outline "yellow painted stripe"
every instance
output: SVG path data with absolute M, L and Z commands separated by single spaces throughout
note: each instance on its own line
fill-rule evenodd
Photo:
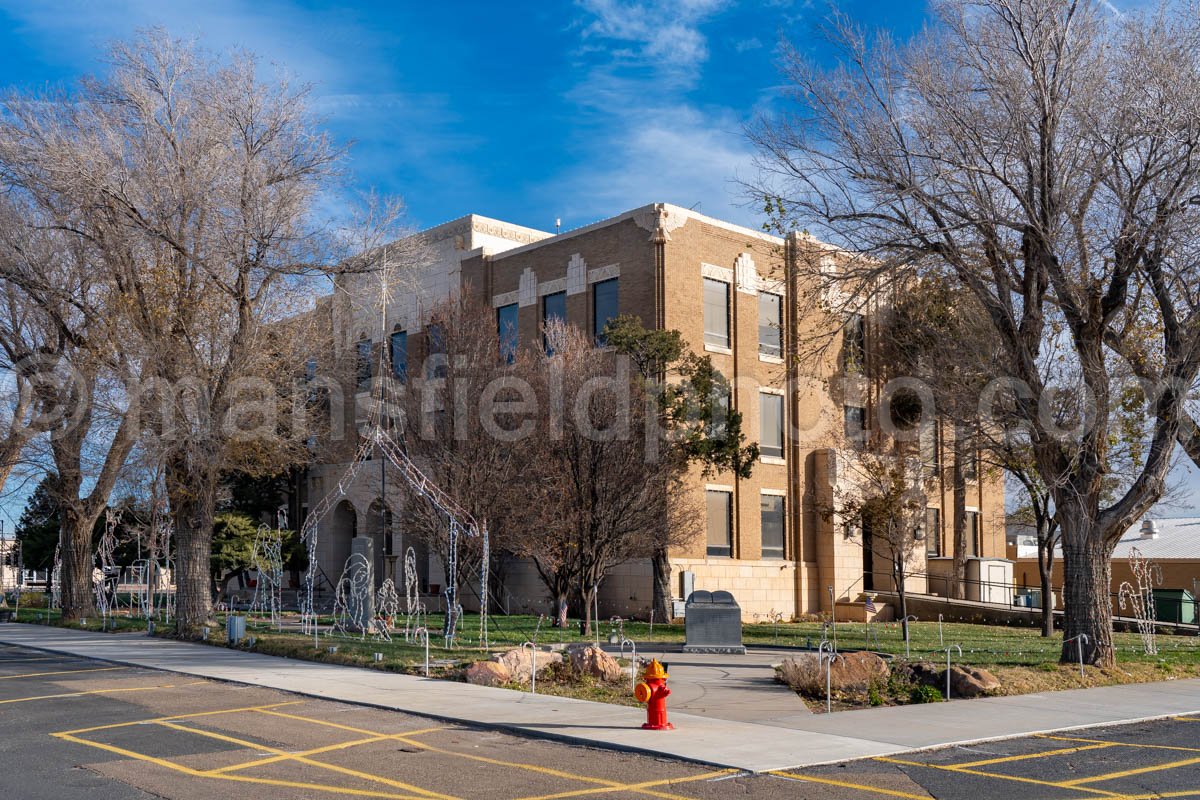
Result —
M 280 756 L 286 756 L 291 760 L 368 781 L 375 782 L 410 792 L 426 798 L 434 798 L 438 800 L 456 800 L 452 796 L 427 790 L 405 783 L 374 774 L 322 762 L 266 746 L 246 740 L 206 730 L 191 728 L 171 722 L 164 721 L 156 724 L 176 730 L 267 752 Z
M 47 672 L 0 676 L 0 680 L 9 680 L 23 678 L 29 678 L 49 676 L 71 674 L 123 670 L 129 668 L 117 666 L 119 667 L 93 668 L 55 671 Z
M 51 734 L 57 738 L 106 751 L 129 758 L 158 765 L 190 776 L 243 783 L 301 789 L 347 795 L 380 798 L 391 800 L 426 800 L 423 796 L 401 795 L 365 790 L 353 789 L 331 785 L 307 783 L 234 775 L 212 775 L 172 762 L 103 743 L 79 738 L 69 734 Z
M 533 797 L 518 798 L 518 800 L 552 800 L 617 792 L 621 791 L 638 792 L 643 789 L 680 784 L 712 779 L 737 773 L 738 770 L 726 769 L 687 777 L 663 779 L 619 786 L 583 789 Z
M 64 698 L 71 698 L 95 695 L 129 692 L 151 691 L 174 688 L 196 684 L 188 684 L 169 684 L 144 687 L 136 687 L 105 689 L 29 697 L 0 700 L 0 704 L 5 704 Z
M 522 769 L 546 775 L 623 790 L 673 800 L 692 800 L 694 799 L 648 789 L 626 789 L 626 785 L 618 782 L 520 762 L 512 762 L 444 749 L 407 737 L 402 734 L 390 734 L 389 738 L 432 752 L 453 756 L 488 764 Z M 328 722 L 322 720 L 267 710 L 259 710 L 260 713 L 317 724 L 366 735 L 380 735 L 379 732 Z
M 915 762 L 878 756 L 877 761 L 908 766 L 922 767 L 1001 780 L 1060 788 L 1065 788 L 1112 798 L 1124 798 L 1124 795 L 1084 786 L 1069 786 L 1059 783 L 1018 776 L 1003 775 L 967 768 L 960 768 L 949 765 L 941 765 L 924 762 Z
M 208 771 L 213 774 L 220 774 L 247 769 L 287 760 L 297 757 L 308 757 L 320 754 L 383 741 L 388 741 L 390 737 L 385 735 L 377 736 L 349 741 L 290 754 L 278 755 L 253 761 L 236 764 Z M 416 735 L 432 732 L 443 729 L 441 726 L 405 732 L 408 735 Z
M 972 768 L 995 764 L 1057 756 L 1070 754 L 1097 749 L 1102 749 L 1115 746 L 1117 743 L 1105 742 L 1103 743 L 1083 745 L 1075 747 L 1057 749 L 1036 753 L 1007 756 L 956 764 L 952 765 L 959 768 Z
M 161 717 L 98 726 L 61 732 L 51 735 L 73 735 L 145 724 L 234 713 L 256 711 L 299 704 L 305 701 L 298 700 L 260 706 L 254 706 L 194 713 Z M 200 681 L 199 683 L 206 683 L 206 681 Z
M 1177 716 L 1171 719 L 1175 721 L 1194 722 L 1192 723 L 1200 722 L 1200 718 L 1196 717 L 1191 717 Z
M 1191 765 L 1200 764 L 1200 757 L 1188 759 L 1151 766 L 1136 768 L 1063 782 L 1059 785 L 1066 787 L 1076 787 L 1086 784 L 1100 782 L 1149 773 L 1162 771 Z
M 1151 749 L 1186 752 L 1200 753 L 1200 748 L 1196 748 L 1180 746 L 1149 744 L 1122 742 L 1113 742 L 1116 746 L 1143 749 Z M 1100 740 L 1071 737 L 1064 737 L 1045 735 L 1038 737 L 1055 740 L 1100 743 L 1108 743 L 1104 740 Z
M 873 793 L 895 798 L 903 798 L 903 800 L 930 800 L 930 794 L 920 795 L 899 791 L 827 778 L 805 775 L 782 771 L 773 771 L 769 774 L 779 777 L 821 784 Z

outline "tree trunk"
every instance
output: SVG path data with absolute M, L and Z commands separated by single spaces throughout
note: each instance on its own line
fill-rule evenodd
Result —
M 954 433 L 952 477 L 953 489 L 954 517 L 952 528 L 953 542 L 953 560 L 954 580 L 951 587 L 951 598 L 956 599 L 965 599 L 966 565 L 967 560 L 966 503 L 966 478 L 964 468 L 964 461 L 967 456 L 964 433 L 961 426 L 955 426 Z
M 1052 579 L 1052 570 L 1054 559 L 1054 543 L 1048 529 L 1038 531 L 1038 560 L 1042 600 L 1041 607 L 1042 615 L 1042 637 L 1048 638 L 1054 636 L 1054 605 Z M 1044 524 L 1040 527 L 1049 528 Z
M 672 589 L 670 584 L 671 568 L 666 548 L 656 547 L 652 557 L 653 573 L 653 618 L 669 623 L 673 616 L 671 607 Z
M 1084 663 L 1102 667 L 1111 667 L 1116 663 L 1112 635 L 1112 622 L 1110 549 L 1101 542 L 1097 542 L 1095 532 L 1084 528 L 1085 522 L 1061 520 L 1064 570 L 1064 642 L 1060 659 L 1061 663 L 1073 663 L 1078 661 L 1077 636 L 1086 636 L 1082 649 Z
M 213 523 L 213 488 L 201 486 L 186 487 L 187 496 L 179 499 L 172 498 L 171 506 L 174 511 L 175 537 L 176 633 L 182 637 L 191 637 L 199 635 L 200 628 L 212 620 L 212 600 L 210 592 L 211 546 Z M 176 482 L 175 486 L 187 486 Z
M 62 618 L 65 622 L 95 615 L 93 584 L 92 529 L 95 520 L 89 520 L 79 509 L 68 506 L 61 508 L 60 538 L 61 544 L 61 562 L 60 583 Z

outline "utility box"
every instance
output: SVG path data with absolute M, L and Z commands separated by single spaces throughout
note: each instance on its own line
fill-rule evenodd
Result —
M 966 565 L 966 600 L 1009 606 L 1013 604 L 1015 589 L 1013 581 L 1013 562 L 1006 559 L 990 558 L 971 558 Z
M 245 617 L 231 614 L 226 619 L 227 638 L 229 644 L 236 645 L 240 643 L 245 637 Z
M 685 641 L 684 652 L 727 653 L 743 654 L 747 651 L 742 643 L 741 610 L 732 594 L 726 591 L 710 592 L 697 589 L 687 598 L 685 617 Z

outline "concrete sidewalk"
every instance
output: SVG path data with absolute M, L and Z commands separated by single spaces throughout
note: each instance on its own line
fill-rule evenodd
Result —
M 640 751 L 755 772 L 788 769 L 924 748 L 1200 712 L 1200 679 L 926 705 L 874 709 L 827 715 L 805 714 L 769 725 L 673 713 L 676 731 L 646 732 L 638 727 L 645 717 L 640 709 L 489 688 L 363 669 L 290 660 L 199 644 L 182 643 L 134 634 L 99 634 L 33 625 L 0 624 L 0 642 L 112 662 L 276 689 L 314 697 L 407 712 L 443 719 L 603 747 Z

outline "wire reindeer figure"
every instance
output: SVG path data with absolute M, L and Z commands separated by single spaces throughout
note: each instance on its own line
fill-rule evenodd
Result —
M 1156 611 L 1153 592 L 1153 587 L 1161 584 L 1163 579 L 1161 570 L 1158 565 L 1144 557 L 1138 548 L 1132 547 L 1129 554 L 1130 569 L 1137 583 L 1136 587 L 1128 581 L 1122 582 L 1119 588 L 1119 609 L 1124 610 L 1129 605 L 1137 622 L 1145 654 L 1154 656 L 1158 652 L 1156 640 Z

